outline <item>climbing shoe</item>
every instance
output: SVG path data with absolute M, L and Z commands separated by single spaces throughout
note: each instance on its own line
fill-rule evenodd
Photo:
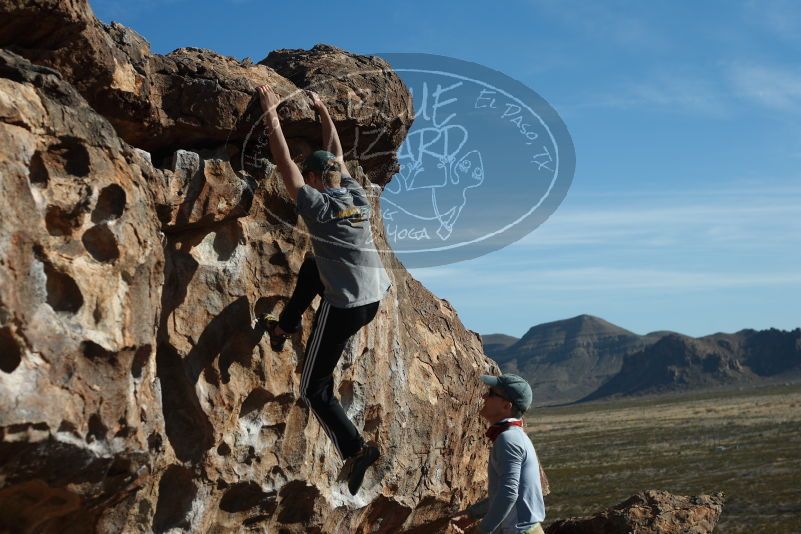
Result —
M 263 314 L 258 317 L 260 323 L 269 336 L 271 348 L 278 353 L 283 350 L 287 337 L 285 334 L 276 334 L 275 331 L 278 324 L 278 318 L 271 314 Z
M 370 445 L 364 445 L 360 451 L 353 457 L 349 459 L 351 463 L 348 475 L 348 489 L 352 495 L 356 495 L 362 484 L 366 470 L 379 458 L 380 454 L 379 450 L 376 446 Z

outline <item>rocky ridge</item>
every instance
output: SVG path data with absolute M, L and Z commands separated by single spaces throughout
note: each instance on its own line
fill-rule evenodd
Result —
M 719 333 L 697 338 L 667 331 L 654 332 L 641 336 L 593 316 L 583 315 L 569 319 L 542 324 L 531 328 L 522 338 L 510 344 L 511 337 L 496 334 L 485 336 L 483 341 L 485 352 L 496 360 L 504 371 L 517 373 L 531 381 L 537 403 L 548 404 L 590 400 L 619 396 L 666 393 L 731 385 L 761 384 L 777 380 L 796 379 L 801 375 L 801 329 L 786 331 L 771 329 L 762 331 L 744 330 L 731 334 Z
M 790 331 L 771 329 L 763 331 L 745 330 L 732 334 L 717 334 L 696 338 L 674 333 L 663 334 L 657 341 L 638 352 L 627 355 L 623 360 L 620 371 L 595 391 L 582 400 L 586 400 L 633 395 L 654 394 L 730 386 L 754 385 L 789 380 L 797 380 L 801 372 L 801 328 Z
M 486 354 L 496 354 L 512 345 L 520 339 L 518 338 L 503 334 L 489 334 L 485 335 L 482 335 L 482 341 L 484 350 Z
M 519 374 L 529 380 L 534 391 L 536 403 L 554 403 L 575 401 L 595 391 L 604 383 L 620 371 L 625 354 L 637 352 L 653 341 L 647 336 L 642 337 L 599 318 L 589 315 L 581 315 L 574 318 L 546 323 L 532 327 L 524 336 L 512 344 L 502 348 L 485 347 L 486 353 L 495 359 L 505 371 Z

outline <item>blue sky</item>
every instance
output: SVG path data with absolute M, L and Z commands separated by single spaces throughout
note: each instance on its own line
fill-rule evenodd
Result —
M 209 48 L 230 56 L 259 60 L 277 48 L 309 48 L 320 41 L 360 53 L 419 52 L 446 55 L 494 68 L 534 89 L 555 107 L 571 132 L 576 151 L 576 174 L 566 200 L 546 223 L 514 245 L 474 260 L 412 271 L 427 287 L 453 304 L 467 327 L 482 333 L 502 332 L 518 336 L 539 323 L 590 312 L 638 333 L 666 329 L 697 335 L 748 328 L 801 327 L 801 102 L 801 3 L 792 0 L 681 2 L 538 0 L 491 5 L 486 2 L 350 2 L 343 8 L 329 2 L 282 3 L 241 0 L 210 2 L 180 0 L 124 2 L 116 0 L 91 2 L 101 21 L 117 21 L 140 32 L 160 54 L 185 46 Z

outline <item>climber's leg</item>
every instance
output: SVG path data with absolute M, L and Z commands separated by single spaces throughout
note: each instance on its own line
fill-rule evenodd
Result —
M 324 287 L 320 278 L 316 262 L 314 257 L 310 256 L 303 263 L 299 271 L 295 287 L 292 295 L 280 315 L 279 321 L 279 325 L 284 332 L 293 333 L 300 329 L 302 315 L 317 295 L 323 296 Z
M 307 402 L 326 433 L 334 444 L 342 458 L 347 458 L 356 454 L 361 448 L 363 441 L 356 428 L 348 418 L 334 393 L 333 373 L 350 337 L 375 317 L 379 306 L 378 302 L 354 308 L 346 309 L 332 307 L 324 298 L 315 318 L 315 322 L 306 349 L 306 357 L 301 378 L 301 396 Z

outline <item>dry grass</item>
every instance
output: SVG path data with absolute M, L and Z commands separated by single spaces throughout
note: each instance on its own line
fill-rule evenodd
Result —
M 527 420 L 528 429 L 551 482 L 552 494 L 546 498 L 548 522 L 561 518 L 589 514 L 616 504 L 641 489 L 662 489 L 685 495 L 723 491 L 726 495 L 726 504 L 717 532 L 728 533 L 747 533 L 798 534 L 801 530 L 801 384 L 647 399 L 636 399 L 553 408 L 541 408 Z

